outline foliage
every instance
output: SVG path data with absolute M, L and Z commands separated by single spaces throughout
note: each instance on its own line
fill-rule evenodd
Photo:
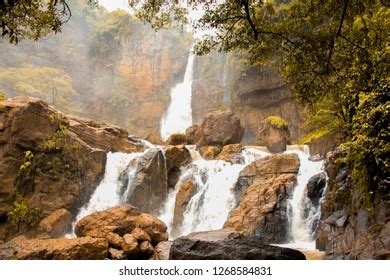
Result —
M 0 88 L 7 92 L 10 96 L 25 95 L 36 97 L 44 99 L 54 106 L 69 111 L 77 112 L 77 107 L 72 102 L 78 95 L 73 86 L 71 78 L 62 71 L 58 69 L 47 67 L 34 67 L 31 65 L 26 65 L 16 68 L 0 68 Z
M 29 226 L 33 225 L 36 221 L 39 214 L 39 210 L 35 208 L 33 209 L 30 208 L 24 198 L 20 194 L 16 194 L 14 201 L 7 215 L 7 226 L 10 230 L 17 231 L 22 225 Z
M 288 123 L 282 118 L 278 116 L 271 116 L 265 119 L 266 123 L 267 123 L 276 128 L 281 129 L 288 129 Z
M 34 154 L 30 151 L 26 151 L 25 154 L 24 159 L 25 157 L 25 159 L 22 165 L 20 166 L 19 171 L 22 172 L 27 170 L 32 164 L 32 160 L 34 156 Z

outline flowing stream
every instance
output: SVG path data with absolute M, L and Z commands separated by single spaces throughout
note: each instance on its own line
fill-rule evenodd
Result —
M 160 134 L 163 139 L 167 139 L 172 133 L 179 132 L 183 132 L 192 125 L 192 91 L 193 71 L 195 56 L 192 52 L 190 52 L 187 64 L 183 81 L 172 88 L 170 95 L 171 97 L 171 102 L 166 112 L 162 118 L 161 123 L 161 130 Z

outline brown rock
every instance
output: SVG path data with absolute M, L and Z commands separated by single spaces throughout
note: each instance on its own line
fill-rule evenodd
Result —
M 199 147 L 215 145 L 223 145 L 240 143 L 244 132 L 239 119 L 230 111 L 216 111 L 208 114 L 198 129 L 196 135 L 197 140 L 196 145 Z
M 222 148 L 221 146 L 207 146 L 199 148 L 199 151 L 203 158 L 207 160 L 212 160 L 216 159 L 220 152 L 221 152 Z
M 124 241 L 122 237 L 115 233 L 111 232 L 109 232 L 106 237 L 107 240 L 109 244 L 109 246 L 117 249 L 121 249 Z
M 152 245 L 149 241 L 142 241 L 144 242 L 140 243 L 140 254 L 144 256 L 150 256 L 154 253 L 154 249 Z
M 256 143 L 260 146 L 266 146 L 269 151 L 275 153 L 280 153 L 286 151 L 287 145 L 291 143 L 290 134 L 287 123 L 281 117 L 272 116 L 262 121 L 258 129 Z
M 170 135 L 166 142 L 169 145 L 175 145 L 173 146 L 180 145 L 187 145 L 188 143 L 188 141 L 186 135 L 182 133 L 175 133 L 171 135 Z
M 122 247 L 127 256 L 131 258 L 135 258 L 138 255 L 139 251 L 139 245 L 136 238 L 132 235 L 130 234 L 126 234 L 123 236 L 124 242 L 122 245 Z
M 138 217 L 137 222 L 137 226 L 144 230 L 144 231 L 148 233 L 152 240 L 152 243 L 156 244 L 163 241 L 167 241 L 168 239 L 167 226 L 160 220 L 152 216 L 153 215 L 143 213 Z
M 236 198 L 239 204 L 238 207 L 231 211 L 224 227 L 237 231 L 241 231 L 253 234 L 254 233 L 260 235 L 265 242 L 280 243 L 287 241 L 288 235 L 287 198 L 289 192 L 296 182 L 296 178 L 299 168 L 299 159 L 297 155 L 293 154 L 280 154 L 257 160 L 243 169 L 240 173 L 239 178 L 235 186 Z
M 159 260 L 169 260 L 170 247 L 171 247 L 173 242 L 171 241 L 165 241 L 157 244 L 154 250 L 155 250 L 156 259 Z
M 55 211 L 47 217 L 45 218 L 40 222 L 38 230 L 40 234 L 46 234 L 51 238 L 57 238 L 63 236 L 64 234 L 67 230 L 73 217 L 73 215 L 67 210 L 63 208 Z
M 109 248 L 109 255 L 111 259 L 116 260 L 122 260 L 126 259 L 126 256 L 124 251 L 123 250 L 119 250 L 114 248 Z
M 185 133 L 187 140 L 188 144 L 191 145 L 195 145 L 197 141 L 197 131 L 199 127 L 198 125 L 193 125 L 186 129 Z
M 137 208 L 127 205 L 118 206 L 102 211 L 96 212 L 83 218 L 79 221 L 77 223 L 75 227 L 75 234 L 79 237 L 87 236 L 104 238 L 111 232 L 118 233 L 116 234 L 123 235 L 129 233 L 136 227 L 137 227 L 138 221 L 141 216 L 141 212 Z M 150 217 L 150 222 L 154 221 Z M 148 223 L 146 222 L 143 224 L 148 225 Z
M 176 234 L 182 225 L 183 220 L 184 216 L 183 215 L 189 202 L 193 196 L 196 192 L 198 187 L 192 178 L 189 179 L 181 182 L 180 188 L 176 196 L 174 211 L 173 226 L 172 231 L 175 236 Z
M 217 158 L 219 160 L 223 160 L 229 162 L 233 164 L 239 164 L 241 161 L 241 153 L 243 150 L 243 146 L 240 144 L 230 144 L 232 145 L 228 145 L 224 146 L 222 150 L 219 154 Z
M 161 137 L 154 134 L 148 134 L 145 139 L 147 141 L 155 145 L 163 145 L 167 144 L 165 142 Z
M 178 181 L 181 173 L 180 168 L 181 167 L 191 163 L 192 159 L 191 155 L 188 149 L 184 146 L 167 146 L 165 149 L 165 153 L 166 163 L 168 174 L 168 187 L 170 188 L 174 188 Z
M 37 260 L 101 260 L 106 258 L 108 254 L 108 242 L 104 239 L 99 238 L 99 239 L 88 237 L 82 237 L 84 238 L 66 239 L 67 238 L 40 240 L 34 239 L 22 241 L 15 243 L 5 243 L 0 250 L 0 259 Z
M 149 235 L 143 230 L 137 227 L 131 233 L 131 235 L 139 241 L 147 241 L 151 242 L 152 241 Z

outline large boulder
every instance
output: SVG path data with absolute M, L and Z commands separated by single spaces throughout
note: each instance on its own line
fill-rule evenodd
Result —
M 106 154 L 97 143 L 104 142 L 104 134 L 111 139 L 115 139 L 115 132 L 109 132 L 109 126 L 105 126 L 106 133 L 101 132 L 92 142 L 92 136 L 88 137 L 88 131 L 96 129 L 85 122 L 83 125 L 84 129 L 74 129 L 72 118 L 48 106 L 46 102 L 35 98 L 27 97 L 18 97 L 0 101 L 0 208 L 0 239 L 8 240 L 15 236 L 23 234 L 33 239 L 41 233 L 38 227 L 41 221 L 60 209 L 64 209 L 75 215 L 81 206 L 87 203 L 104 173 L 106 158 Z M 21 204 L 25 210 L 22 215 L 17 215 L 16 207 Z M 54 231 L 60 230 L 56 225 Z M 55 232 L 53 236 L 59 235 Z M 47 219 L 43 224 L 47 224 Z
M 238 206 L 230 212 L 227 220 L 224 225 L 224 228 L 260 235 L 264 242 L 281 243 L 288 241 L 287 198 L 291 192 L 296 180 L 300 165 L 298 156 L 295 154 L 281 154 L 266 157 L 258 160 L 247 166 L 240 172 L 238 180 L 234 188 L 236 199 Z
M 45 235 L 50 238 L 58 238 L 64 236 L 67 231 L 68 230 L 70 225 L 73 218 L 73 215 L 67 210 L 63 208 L 58 210 L 57 210 L 45 218 L 40 222 L 38 226 L 38 230 L 40 235 Z
M 198 128 L 196 134 L 196 145 L 199 147 L 205 146 L 233 144 L 240 143 L 242 139 L 244 133 L 244 129 L 241 125 L 240 119 L 236 116 L 230 111 L 215 111 L 208 114 Z
M 187 140 L 188 144 L 191 145 L 195 145 L 197 141 L 197 133 L 199 126 L 200 125 L 193 125 L 186 129 L 185 133 Z
M 162 205 L 161 202 L 167 198 L 168 194 L 167 172 L 164 152 L 158 148 L 152 148 L 140 157 L 131 161 L 126 169 L 120 174 L 120 196 L 123 197 L 125 202 L 138 208 L 143 212 L 154 214 L 158 214 Z
M 115 233 L 121 236 L 132 233 L 134 229 L 138 228 L 141 229 L 148 234 L 151 239 L 152 243 L 156 244 L 162 241 L 168 240 L 167 227 L 163 222 L 151 215 L 145 213 L 141 213 L 137 208 L 127 205 L 118 206 L 102 211 L 96 212 L 83 218 L 75 224 L 75 234 L 79 237 L 89 236 L 97 238 L 106 237 L 111 232 Z
M 168 188 L 174 188 L 178 181 L 181 173 L 180 168 L 183 166 L 187 165 L 192 162 L 191 152 L 183 145 L 179 146 L 170 146 L 165 147 L 164 151 L 165 153 L 167 173 L 168 175 Z
M 83 238 L 68 239 L 64 238 L 58 239 L 52 239 L 40 240 L 36 239 L 26 240 L 18 240 L 18 242 L 9 242 L 1 246 L 0 251 L 0 259 L 13 260 L 104 260 L 108 255 L 108 242 L 102 238 L 83 237 Z
M 326 185 L 326 175 L 324 172 L 315 175 L 309 179 L 309 180 L 306 187 L 307 197 L 309 198 L 313 205 L 318 206 L 319 202 L 321 198 Z
M 287 145 L 291 143 L 290 137 L 290 133 L 289 131 L 287 122 L 281 118 L 276 116 L 271 116 L 261 122 L 257 132 L 257 145 L 262 146 L 266 146 L 269 151 L 275 153 L 280 153 L 286 151 Z
M 176 239 L 174 240 L 170 250 L 169 259 L 174 260 L 305 260 L 305 255 L 296 250 L 276 246 L 266 245 L 261 237 L 253 235 L 245 235 L 228 231 L 218 231 L 204 232 L 198 234 L 194 234 Z

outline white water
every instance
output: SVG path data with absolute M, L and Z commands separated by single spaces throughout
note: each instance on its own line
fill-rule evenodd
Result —
M 171 98 L 171 102 L 169 106 L 167 111 L 162 118 L 161 123 L 161 129 L 160 134 L 163 139 L 167 139 L 172 133 L 179 132 L 183 132 L 192 125 L 192 108 L 191 104 L 192 100 L 192 90 L 193 72 L 193 68 L 195 57 L 195 55 L 190 51 L 184 77 L 183 82 L 178 84 L 172 89 L 170 94 Z
M 172 238 L 188 234 L 192 232 L 201 231 L 214 230 L 222 228 L 230 212 L 236 204 L 234 196 L 233 188 L 238 178 L 240 171 L 247 165 L 255 160 L 269 155 L 268 153 L 254 149 L 245 149 L 242 153 L 242 159 L 243 164 L 232 164 L 228 162 L 220 160 L 203 160 L 193 147 L 190 151 L 194 158 L 193 163 L 184 168 L 179 182 L 169 196 L 164 208 L 163 214 L 159 218 L 163 220 L 168 226 L 171 231 L 169 236 Z M 176 196 L 183 180 L 187 180 L 191 177 L 197 186 L 197 192 L 190 200 L 184 213 L 183 223 L 180 229 L 173 231 L 173 225 L 174 211 Z
M 315 220 L 319 218 L 320 212 L 318 208 L 311 206 L 308 217 L 306 219 L 303 212 L 306 204 L 310 203 L 306 195 L 306 187 L 308 182 L 311 177 L 319 173 L 323 172 L 324 162 L 320 161 L 315 162 L 309 160 L 310 154 L 307 146 L 305 146 L 305 151 L 293 150 L 295 151 L 288 151 L 285 153 L 294 153 L 298 155 L 300 160 L 300 167 L 297 179 L 297 183 L 291 198 L 288 201 L 288 214 L 290 225 L 290 233 L 292 240 L 289 244 L 286 244 L 287 247 L 315 250 L 315 243 L 313 239 L 312 227 Z

